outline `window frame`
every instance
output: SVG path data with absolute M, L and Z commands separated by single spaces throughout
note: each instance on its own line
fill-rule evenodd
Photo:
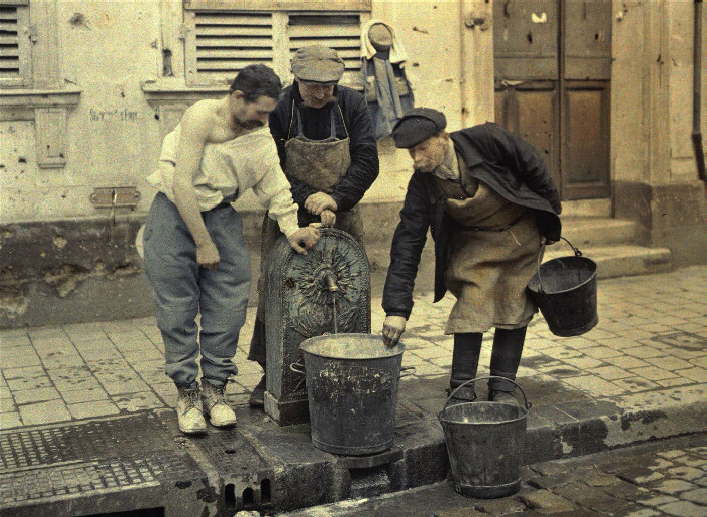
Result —
M 271 46 L 272 55 L 268 64 L 286 83 L 291 81 L 290 60 L 294 48 L 290 43 L 290 16 L 357 16 L 359 22 L 357 26 L 358 43 L 357 60 L 360 64 L 360 29 L 370 18 L 371 0 L 331 0 L 327 1 L 311 0 L 282 0 L 278 1 L 262 0 L 249 0 L 245 2 L 218 0 L 183 0 L 183 9 L 184 21 L 183 28 L 185 84 L 189 87 L 211 86 L 230 83 L 237 72 L 235 68 L 230 76 L 225 70 L 222 77 L 209 78 L 197 70 L 197 46 L 196 21 L 199 14 L 206 16 L 210 14 L 227 13 L 237 16 L 240 12 L 247 16 L 270 15 L 271 37 L 268 41 Z M 345 72 L 339 84 L 363 90 L 363 80 L 355 70 Z M 332 5 L 346 7 L 342 9 L 331 9 Z M 349 65 L 352 59 L 349 55 L 348 59 Z
M 0 8 L 16 8 L 18 53 L 18 77 L 0 77 L 0 88 L 26 88 L 32 86 L 32 50 L 30 16 L 30 4 L 29 0 L 0 0 Z

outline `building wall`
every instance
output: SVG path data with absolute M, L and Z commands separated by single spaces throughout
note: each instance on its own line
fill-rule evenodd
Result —
M 652 2 L 614 2 L 612 90 L 612 124 L 611 131 L 613 200 L 615 216 L 638 220 L 643 230 L 643 240 L 648 245 L 666 247 L 672 249 L 674 265 L 704 262 L 707 246 L 705 184 L 699 180 L 691 138 L 693 119 L 693 93 L 694 3 L 684 0 L 656 0 Z M 701 129 L 703 135 L 707 129 L 705 117 L 705 99 L 703 94 Z M 704 34 L 701 44 L 704 53 L 706 48 Z M 706 84 L 702 67 L 702 85 Z M 703 11 L 703 26 L 707 17 Z
M 155 109 L 147 102 L 140 84 L 160 80 L 162 65 L 161 46 L 163 27 L 160 19 L 163 2 L 155 0 L 122 0 L 110 2 L 57 1 L 58 42 L 61 49 L 60 78 L 64 84 L 81 90 L 80 101 L 68 114 L 66 128 L 66 167 L 40 170 L 33 155 L 35 124 L 31 121 L 0 121 L 2 163 L 5 167 L 0 195 L 1 220 L 5 222 L 57 219 L 99 215 L 88 199 L 95 186 L 136 185 L 142 193 L 137 212 L 145 212 L 154 193 L 143 180 L 154 167 L 159 153 L 161 135 Z M 389 23 L 396 29 L 410 56 L 409 66 L 418 105 L 432 107 L 447 112 L 450 130 L 462 127 L 461 105 L 463 92 L 468 100 L 473 98 L 473 91 L 462 92 L 460 0 L 403 2 L 392 0 L 373 0 L 371 16 Z M 409 158 L 406 153 L 395 150 L 388 138 L 380 143 L 381 176 L 365 199 L 393 201 L 402 199 L 409 176 Z M 241 209 L 259 209 L 253 196 L 247 196 L 239 205 Z M 174 52 L 174 59 L 182 59 L 180 52 Z

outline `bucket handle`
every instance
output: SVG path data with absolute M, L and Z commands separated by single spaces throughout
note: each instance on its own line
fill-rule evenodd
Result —
M 291 363 L 289 367 L 291 371 L 292 371 L 301 375 L 305 375 L 306 374 L 304 370 L 304 364 L 302 364 L 299 359 L 297 362 Z
M 467 381 L 463 383 L 452 391 L 446 401 L 443 408 L 445 408 L 448 406 L 449 402 L 457 391 L 468 384 L 474 382 L 478 380 L 490 379 L 495 378 L 503 379 L 512 383 L 520 390 L 523 395 L 525 409 L 528 410 L 533 406 L 528 400 L 527 396 L 525 392 L 520 385 L 513 380 L 506 377 L 490 375 L 491 376 L 483 376 L 474 378 Z
M 543 284 L 541 276 L 541 268 L 542 254 L 538 254 L 538 278 L 540 290 L 539 293 L 544 293 L 546 292 L 543 287 Z M 582 257 L 582 252 L 576 247 L 565 237 L 559 237 L 563 240 L 571 247 L 574 253 L 575 257 Z
M 294 389 L 295 392 L 299 391 L 299 390 L 306 379 L 305 365 L 304 365 L 299 358 L 297 362 L 291 363 L 289 367 L 291 371 L 292 371 L 303 376 L 303 378 L 299 380 Z

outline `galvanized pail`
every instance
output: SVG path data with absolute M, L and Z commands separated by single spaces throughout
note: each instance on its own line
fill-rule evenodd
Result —
M 395 422 L 395 411 L 399 378 L 404 376 L 400 371 L 411 369 L 400 365 L 405 346 L 401 343 L 391 347 L 385 347 L 381 336 L 366 334 L 342 333 L 314 337 L 304 340 L 300 345 L 304 358 L 304 371 L 299 370 L 296 363 L 290 366 L 294 371 L 305 374 L 309 401 L 312 441 L 314 446 L 325 451 L 342 455 L 367 455 L 382 452 L 392 447 Z
M 571 242 L 563 237 L 574 251 L 574 256 L 562 257 L 551 260 L 539 266 L 538 271 L 530 280 L 527 288 L 531 298 L 535 301 L 546 320 L 552 333 L 564 337 L 582 335 L 598 324 L 597 301 L 597 264 L 589 258 L 582 256 L 582 252 L 573 246 Z
M 451 394 L 438 417 L 444 431 L 447 449 L 455 490 L 464 496 L 482 498 L 494 498 L 507 496 L 518 491 L 521 483 L 519 474 L 521 458 L 525 443 L 528 411 L 530 407 L 525 393 L 519 385 L 510 379 L 505 379 L 515 384 L 523 395 L 524 406 L 507 403 L 478 401 L 447 405 L 449 401 L 461 387 L 478 380 L 494 378 L 498 376 L 486 376 L 473 379 L 456 388 Z

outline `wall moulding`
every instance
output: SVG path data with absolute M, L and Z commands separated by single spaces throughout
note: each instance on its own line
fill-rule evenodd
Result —
M 0 121 L 9 121 L 30 120 L 35 122 L 37 154 L 37 163 L 40 168 L 63 168 L 66 164 L 65 140 L 67 112 L 77 106 L 80 100 L 81 90 L 73 89 L 52 90 L 48 89 L 0 89 Z
M 160 82 L 146 81 L 140 85 L 148 103 L 155 111 L 159 118 L 161 138 L 177 125 L 185 109 L 197 101 L 206 98 L 218 98 L 227 95 L 230 89 L 229 84 L 197 87 L 188 87 L 181 83 L 168 81 Z

